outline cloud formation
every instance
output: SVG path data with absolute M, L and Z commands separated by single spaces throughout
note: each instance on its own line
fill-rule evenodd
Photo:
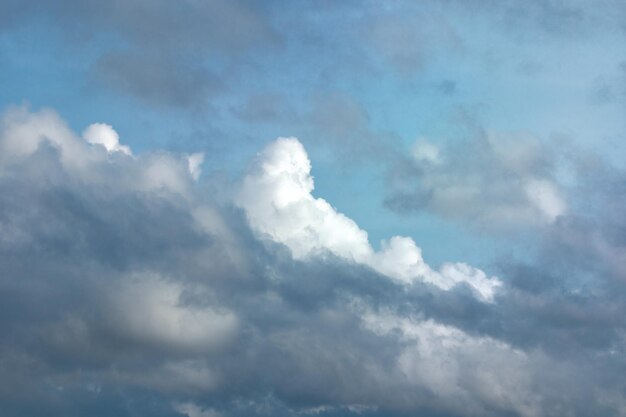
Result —
M 297 259 L 305 259 L 312 255 L 326 251 L 350 261 L 362 263 L 391 278 L 409 284 L 417 279 L 431 283 L 443 289 L 449 289 L 458 284 L 463 283 L 470 286 L 482 300 L 492 301 L 496 290 L 502 283 L 496 278 L 489 278 L 481 271 L 464 264 L 445 264 L 439 272 L 433 270 L 424 262 L 420 249 L 410 237 L 395 236 L 381 243 L 382 251 L 374 251 L 369 242 L 367 232 L 359 228 L 355 222 L 337 211 L 326 201 L 312 196 L 314 186 L 309 158 L 301 143 L 296 138 L 280 138 L 263 150 L 251 172 L 244 178 L 242 188 L 237 197 L 237 204 L 244 208 L 252 227 L 260 233 L 269 235 L 273 240 L 286 244 Z
M 6 416 L 89 414 L 99 415 L 220 416 L 370 415 L 495 416 L 620 415 L 624 342 L 622 327 L 609 321 L 612 314 L 623 314 L 623 300 L 599 295 L 582 303 L 576 295 L 552 295 L 545 281 L 532 288 L 515 281 L 512 268 L 501 279 L 489 278 L 482 271 L 463 264 L 447 264 L 437 271 L 426 265 L 413 239 L 393 236 L 376 252 L 367 241 L 367 233 L 321 198 L 314 198 L 309 156 L 297 139 L 277 139 L 262 150 L 235 188 L 235 201 L 215 201 L 209 180 L 196 182 L 187 155 L 162 152 L 135 155 L 107 150 L 76 135 L 53 111 L 15 108 L 5 112 L 0 131 L 0 257 L 1 273 L 0 398 Z M 572 318 L 584 311 L 595 316 L 587 324 Z M 580 345 L 563 355 L 562 343 Z M 611 315 L 598 308 L 612 302 Z M 111 127 L 102 130 L 117 139 Z
M 624 129 L 626 5 L 622 0 L 483 0 L 295 2 L 236 0 L 57 0 L 1 0 L 0 5 L 0 107 L 26 101 L 56 108 L 32 111 L 27 105 L 0 112 L 0 415 L 7 416 L 293 417 L 297 416 L 458 417 L 609 417 L 626 415 L 626 186 Z
M 88 142 L 92 144 L 99 144 L 105 147 L 106 150 L 110 152 L 122 152 L 128 155 L 131 154 L 130 148 L 124 145 L 120 145 L 119 140 L 119 136 L 111 126 L 103 123 L 96 123 L 89 126 L 83 133 L 83 138 Z
M 398 211 L 407 213 L 426 210 L 487 229 L 507 229 L 530 225 L 542 226 L 552 224 L 568 211 L 565 193 L 556 178 L 558 161 L 553 150 L 535 137 L 528 134 L 507 132 L 481 132 L 474 137 L 458 143 L 447 143 L 443 147 L 422 138 L 416 142 L 408 165 L 394 177 L 396 189 L 387 201 L 388 206 Z

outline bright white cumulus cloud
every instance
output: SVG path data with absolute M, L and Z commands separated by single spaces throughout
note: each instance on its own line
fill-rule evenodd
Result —
M 87 183 L 103 185 L 108 184 L 119 191 L 123 188 L 129 188 L 140 191 L 161 191 L 190 197 L 191 183 L 199 178 L 204 157 L 203 153 L 195 153 L 188 155 L 178 155 L 167 152 L 152 152 L 134 157 L 130 147 L 121 143 L 119 135 L 112 126 L 102 123 L 91 124 L 84 130 L 82 137 L 75 134 L 59 116 L 56 112 L 48 108 L 37 112 L 30 112 L 28 107 L 11 107 L 5 112 L 0 120 L 0 170 L 8 168 L 28 158 L 40 150 L 43 144 L 58 151 L 61 164 L 67 172 Z M 109 159 L 113 159 L 124 168 L 111 171 Z
M 395 236 L 382 242 L 382 249 L 376 252 L 368 241 L 368 234 L 351 219 L 338 211 L 325 200 L 313 197 L 314 182 L 311 173 L 311 164 L 303 145 L 295 138 L 279 138 L 267 146 L 258 156 L 251 170 L 244 179 L 235 200 L 238 205 L 244 209 L 251 225 L 257 232 L 287 246 L 295 258 L 304 259 L 328 252 L 351 261 L 364 264 L 393 279 L 408 284 L 417 281 L 425 281 L 447 291 L 460 283 L 468 285 L 479 299 L 489 302 L 493 301 L 497 288 L 503 284 L 496 277 L 489 277 L 482 271 L 463 263 L 445 263 L 438 272 L 425 263 L 420 249 L 410 237 Z
M 88 142 L 92 144 L 98 144 L 103 146 L 110 152 L 121 152 L 130 155 L 131 151 L 129 147 L 125 145 L 121 145 L 119 141 L 119 136 L 112 126 L 104 123 L 93 123 L 83 133 L 83 138 Z

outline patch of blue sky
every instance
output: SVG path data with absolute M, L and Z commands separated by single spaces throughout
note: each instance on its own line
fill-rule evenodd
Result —
M 478 263 L 487 259 L 500 244 L 497 238 L 483 236 L 426 213 L 407 218 L 392 212 L 383 205 L 386 188 L 383 171 L 374 160 L 347 168 L 333 153 L 319 128 L 301 126 L 311 108 L 311 100 L 320 95 L 339 92 L 363 107 L 368 116 L 366 128 L 375 135 L 389 133 L 399 140 L 395 146 L 406 153 L 418 137 L 437 143 L 457 139 L 469 133 L 457 115 L 464 110 L 475 123 L 488 130 L 527 131 L 547 141 L 554 134 L 563 135 L 620 163 L 626 147 L 619 139 L 624 132 L 623 101 L 594 102 L 594 88 L 603 81 L 617 90 L 624 74 L 618 65 L 625 59 L 620 34 L 596 33 L 583 37 L 560 37 L 532 32 L 495 36 L 489 16 L 480 21 L 462 14 L 450 16 L 463 43 L 456 47 L 444 43 L 424 50 L 424 64 L 403 72 L 385 70 L 391 65 L 364 40 L 361 44 L 345 22 L 363 19 L 362 13 L 351 16 L 310 14 L 304 23 L 292 19 L 295 9 L 276 18 L 288 35 L 283 49 L 253 53 L 238 65 L 236 81 L 230 80 L 226 93 L 205 109 L 191 114 L 144 104 L 139 100 L 103 86 L 94 79 L 92 68 L 102 53 L 123 45 L 111 34 L 95 34 L 86 45 L 37 21 L 0 36 L 3 69 L 0 84 L 2 106 L 28 101 L 34 108 L 49 107 L 56 109 L 77 132 L 93 122 L 110 123 L 136 153 L 164 147 L 182 152 L 206 151 L 205 173 L 220 169 L 235 175 L 263 144 L 279 136 L 298 136 L 306 146 L 313 162 L 317 193 L 359 223 L 369 234 L 373 245 L 394 234 L 413 236 L 433 262 L 450 258 Z M 251 96 L 260 93 L 275 94 L 280 106 L 290 111 L 282 118 L 261 123 L 243 121 L 232 112 Z M 201 63 L 209 69 L 226 70 L 217 57 L 211 62 Z

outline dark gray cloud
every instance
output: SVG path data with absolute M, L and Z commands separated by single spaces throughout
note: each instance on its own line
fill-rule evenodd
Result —
M 0 159 L 0 322 L 0 402 L 6 416 L 87 414 L 96 415 L 220 416 L 367 415 L 497 416 L 620 415 L 624 382 L 623 282 L 607 279 L 592 292 L 580 293 L 567 273 L 580 268 L 557 267 L 580 253 L 542 264 L 542 269 L 503 263 L 500 276 L 506 285 L 491 303 L 481 302 L 465 284 L 446 290 L 419 280 L 404 286 L 364 265 L 329 253 L 309 259 L 294 259 L 287 247 L 264 238 L 250 229 L 243 213 L 226 199 L 218 203 L 210 189 L 232 185 L 192 182 L 183 155 L 160 153 L 133 156 L 89 145 L 70 131 L 54 113 L 15 109 L 4 115 L 0 138 L 4 158 Z M 617 246 L 623 243 L 616 236 L 606 240 Z

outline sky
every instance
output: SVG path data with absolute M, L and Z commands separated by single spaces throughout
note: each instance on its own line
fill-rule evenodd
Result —
M 70 0 L 0 0 L 0 412 L 3 416 L 184 417 L 475 417 L 626 416 L 626 47 L 626 4 L 620 0 L 426 0 L 422 1 Z

